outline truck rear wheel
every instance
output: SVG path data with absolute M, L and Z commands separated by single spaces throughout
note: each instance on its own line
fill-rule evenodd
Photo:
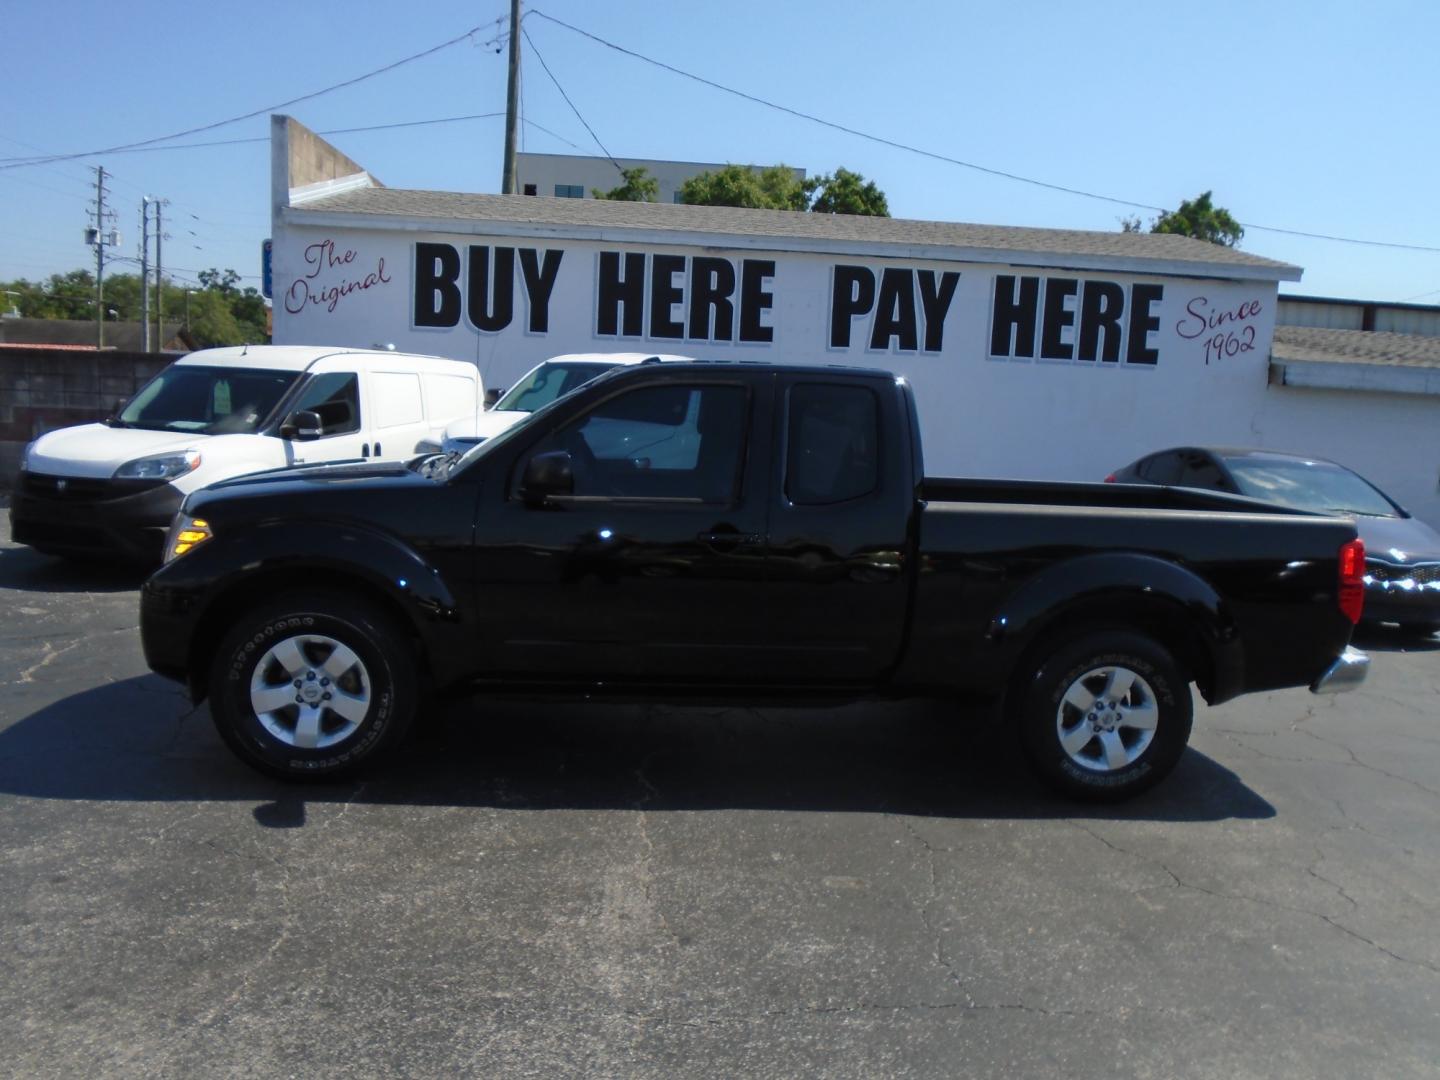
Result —
M 334 593 L 298 593 L 285 600 L 256 608 L 240 617 L 217 649 L 210 676 L 211 711 L 221 738 L 243 761 L 265 774 L 293 780 L 327 780 L 345 776 L 400 744 L 416 712 L 418 678 L 410 642 L 379 612 Z
M 1019 730 L 1029 761 L 1046 782 L 1068 796 L 1093 801 L 1119 801 L 1151 788 L 1173 770 L 1188 742 L 1194 716 L 1188 682 L 1170 654 L 1151 638 L 1131 632 L 1110 631 L 1093 633 L 1061 644 L 1032 667 L 1019 689 Z

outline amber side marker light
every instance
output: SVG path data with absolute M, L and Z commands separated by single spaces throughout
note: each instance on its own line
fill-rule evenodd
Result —
M 1338 604 L 1341 611 L 1353 624 L 1358 624 L 1363 611 L 1364 597 L 1364 585 L 1365 549 L 1363 541 L 1357 538 L 1342 545 L 1339 551 L 1339 579 Z
M 184 554 L 213 536 L 208 524 L 204 519 L 192 518 L 182 524 L 173 535 L 166 561 Z

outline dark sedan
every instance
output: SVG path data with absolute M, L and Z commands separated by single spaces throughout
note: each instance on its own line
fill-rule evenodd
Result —
M 1324 459 L 1259 449 L 1180 447 L 1153 453 L 1111 474 L 1108 482 L 1160 484 L 1229 492 L 1297 508 L 1353 515 L 1366 549 L 1366 594 L 1364 616 L 1368 622 L 1394 622 L 1409 630 L 1429 634 L 1440 630 L 1440 533 L 1408 513 L 1380 489 L 1349 469 Z

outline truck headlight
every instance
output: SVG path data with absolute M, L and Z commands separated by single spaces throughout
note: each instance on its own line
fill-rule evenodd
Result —
M 168 534 L 164 561 L 167 563 L 214 537 L 210 527 L 205 520 L 181 513 L 173 521 Z
M 134 459 L 121 465 L 114 474 L 114 479 L 170 480 L 190 472 L 199 467 L 202 457 L 198 450 L 188 449 L 181 452 L 156 455 Z

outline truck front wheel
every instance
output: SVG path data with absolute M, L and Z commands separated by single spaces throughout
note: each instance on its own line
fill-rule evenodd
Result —
M 400 743 L 416 710 L 418 679 L 410 643 L 384 614 L 335 593 L 301 593 L 254 609 L 239 618 L 217 648 L 210 676 L 212 714 L 221 738 L 244 762 L 269 775 L 296 780 L 328 780 L 349 774 Z
M 1188 742 L 1194 715 L 1188 682 L 1168 651 L 1145 635 L 1108 630 L 1066 641 L 1032 666 L 1019 689 L 1019 729 L 1028 758 L 1044 780 L 1068 796 L 1094 801 L 1118 801 L 1148 789 L 1164 778 L 1177 763 Z

